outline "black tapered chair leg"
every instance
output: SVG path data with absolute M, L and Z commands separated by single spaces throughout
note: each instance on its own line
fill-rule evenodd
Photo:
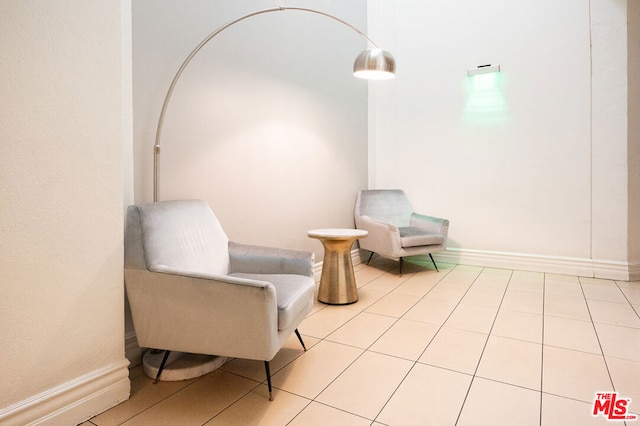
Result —
M 371 252 L 369 257 L 366 263 L 368 266 L 372 258 L 375 253 L 373 252 Z
M 307 349 L 303 340 L 298 330 L 299 329 L 295 329 L 295 333 L 305 352 L 306 352 Z
M 269 394 L 269 400 L 271 401 L 273 400 L 272 391 L 272 387 L 270 369 L 269 361 L 264 361 L 265 368 L 267 379 L 268 388 Z
M 429 253 L 429 257 L 430 257 L 433 263 L 436 270 L 437 271 L 439 272 L 439 270 L 433 257 L 431 253 Z
M 164 355 L 157 373 L 154 381 L 153 384 L 157 384 L 157 383 L 159 380 L 159 378 L 164 368 L 168 358 L 171 351 L 167 350 L 166 350 Z

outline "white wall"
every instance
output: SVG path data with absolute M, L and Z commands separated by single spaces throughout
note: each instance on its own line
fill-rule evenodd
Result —
M 628 150 L 629 198 L 629 262 L 640 266 L 640 189 L 640 141 L 640 41 L 640 1 L 627 1 L 627 9 L 628 71 L 628 80 L 629 88 L 627 96 L 629 106 L 628 117 L 629 132 L 628 137 Z
M 131 137 L 130 38 L 130 1 L 83 2 L 85 1 L 37 2 L 0 1 L 0 194 L 0 281 L 3 287 L 0 302 L 0 333 L 2 340 L 0 403 L 0 423 L 21 425 L 40 420 L 55 424 L 76 424 L 129 397 L 128 364 L 124 357 L 122 202 L 124 147 L 131 151 Z
M 160 185 L 159 199 L 201 198 L 208 201 L 231 239 L 239 242 L 315 250 L 319 261 L 322 257 L 322 247 L 318 241 L 307 238 L 306 231 L 315 228 L 353 226 L 352 212 L 357 191 L 367 186 L 367 82 L 352 77 L 353 60 L 366 46 L 366 41 L 351 29 L 326 17 L 304 12 L 280 11 L 246 19 L 224 31 L 203 48 L 186 69 L 177 86 L 168 108 L 161 141 Z M 134 118 L 136 203 L 152 200 L 152 150 L 157 122 L 163 98 L 173 76 L 188 53 L 203 39 L 217 28 L 247 13 L 275 6 L 272 1 L 233 2 L 202 0 L 187 3 L 141 0 L 133 3 L 134 58 Z M 364 30 L 366 26 L 366 2 L 362 0 L 346 2 L 332 0 L 319 3 L 311 1 L 287 1 L 282 6 L 312 7 L 337 16 Z
M 628 240 L 628 208 L 627 199 L 629 192 L 627 157 L 628 153 L 628 104 L 627 100 L 628 86 L 627 74 L 628 70 L 627 49 L 627 0 L 595 0 L 591 2 L 592 58 L 592 82 L 591 86 L 592 104 L 591 126 L 592 130 L 592 165 L 591 170 L 592 192 L 592 254 L 594 259 L 603 259 L 623 262 L 627 260 Z
M 407 191 L 418 211 L 451 219 L 449 253 L 442 257 L 452 261 L 626 279 L 632 266 L 627 257 L 629 242 L 627 154 L 627 2 L 623 0 L 542 0 L 518 2 L 499 0 L 440 3 L 403 0 L 393 2 L 369 1 L 370 32 L 396 54 L 399 74 L 390 86 L 373 86 L 370 95 L 370 187 L 401 187 Z M 476 79 L 467 77 L 467 69 L 486 63 L 502 65 L 492 85 L 476 85 Z

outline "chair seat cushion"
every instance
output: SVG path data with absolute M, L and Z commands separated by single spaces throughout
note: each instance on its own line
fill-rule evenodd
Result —
M 269 282 L 273 284 L 276 290 L 276 294 L 278 314 L 278 329 L 281 330 L 288 328 L 301 312 L 310 307 L 313 303 L 313 298 L 315 286 L 314 279 L 308 276 L 289 274 L 265 274 L 243 273 L 233 273 L 229 276 L 262 281 Z
M 422 229 L 415 227 L 399 227 L 401 244 L 403 248 L 420 246 L 441 244 L 444 240 L 444 238 L 442 234 L 429 233 Z

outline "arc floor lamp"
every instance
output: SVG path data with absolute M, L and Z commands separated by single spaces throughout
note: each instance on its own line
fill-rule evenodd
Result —
M 313 9 L 296 7 L 277 7 L 253 12 L 240 17 L 218 28 L 202 40 L 185 59 L 176 73 L 165 96 L 158 122 L 153 150 L 154 154 L 153 185 L 153 202 L 158 201 L 160 140 L 165 116 L 168 105 L 175 87 L 183 72 L 193 58 L 209 41 L 228 28 L 242 21 L 252 17 L 272 12 L 293 11 L 309 12 L 327 17 L 347 26 L 366 39 L 372 47 L 360 53 L 355 60 L 353 68 L 354 76 L 361 78 L 374 80 L 394 78 L 395 74 L 395 60 L 391 54 L 379 48 L 367 35 L 351 24 L 337 17 L 324 12 Z

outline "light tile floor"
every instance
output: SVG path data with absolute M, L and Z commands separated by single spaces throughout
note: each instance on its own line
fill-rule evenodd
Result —
M 407 262 L 403 276 L 397 275 L 397 263 L 376 257 L 370 266 L 362 264 L 355 266 L 360 300 L 353 305 L 331 306 L 318 303 L 299 328 L 309 349 L 304 353 L 294 335 L 271 363 L 274 388 L 274 402 L 268 400 L 262 362 L 236 359 L 207 376 L 182 382 L 161 382 L 156 385 L 142 374 L 139 366 L 131 369 L 131 399 L 93 418 L 84 425 L 408 425 L 558 425 L 625 424 L 591 416 L 595 392 L 617 391 L 620 398 L 631 398 L 630 412 L 640 413 L 640 282 L 624 282 L 510 270 L 442 264 L 439 273 L 425 263 Z

